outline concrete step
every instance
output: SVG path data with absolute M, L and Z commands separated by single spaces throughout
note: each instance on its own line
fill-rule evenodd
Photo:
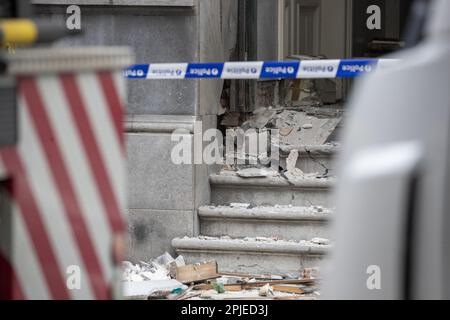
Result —
M 218 237 L 225 236 L 229 236 L 234 238 L 255 237 L 274 237 L 284 239 L 294 240 L 311 239 L 316 237 L 325 238 L 329 238 L 328 225 L 328 221 L 332 212 L 328 209 L 320 207 L 299 207 L 287 205 L 278 205 L 276 206 L 261 206 L 250 208 L 245 208 L 234 206 L 203 206 L 198 209 L 198 213 L 200 220 L 200 232 L 202 235 Z
M 258 206 L 265 205 L 281 205 L 308 206 L 317 205 L 327 207 L 329 202 L 329 191 L 334 184 L 334 178 L 300 178 L 293 180 L 288 180 L 281 176 L 258 178 L 242 178 L 234 174 L 214 174 L 210 176 L 211 194 L 211 203 L 215 205 L 226 205 L 234 202 L 247 203 Z
M 307 173 L 311 173 L 316 172 L 320 174 L 325 174 L 327 171 L 329 175 L 333 175 L 335 170 L 334 158 L 339 150 L 339 145 L 333 144 L 327 144 L 323 145 L 309 146 L 303 145 L 297 146 L 293 145 L 285 146 L 280 146 L 279 154 L 280 156 L 280 166 L 286 170 L 286 159 L 291 151 L 292 150 L 298 150 L 298 157 L 296 167 Z
M 253 238 L 240 239 L 226 238 L 227 237 L 217 238 L 200 236 L 193 238 L 176 238 L 172 240 L 172 245 L 176 252 L 184 257 L 187 263 L 195 263 L 215 259 L 218 264 L 220 272 L 266 273 L 277 274 L 292 274 L 299 275 L 304 268 L 320 266 L 320 262 L 330 249 L 330 245 L 321 245 L 313 243 L 310 241 L 292 241 L 276 240 Z

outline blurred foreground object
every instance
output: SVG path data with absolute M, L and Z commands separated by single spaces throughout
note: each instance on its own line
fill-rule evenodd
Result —
M 450 57 L 450 2 L 446 0 L 436 0 L 429 6 L 417 6 L 429 10 L 423 41 L 415 46 L 392 57 L 401 60 L 398 64 L 362 79 L 355 88 L 349 107 L 351 116 L 344 131 L 338 173 L 339 179 L 335 196 L 337 211 L 333 228 L 336 245 L 328 265 L 328 275 L 324 280 L 324 298 L 339 299 L 450 299 L 450 250 L 450 199 L 449 195 L 450 175 Z M 414 34 L 408 37 L 408 45 L 420 38 Z M 419 28 L 409 28 L 417 33 Z
M 125 158 L 122 119 L 126 93 L 122 68 L 132 63 L 130 49 L 122 47 L 79 47 L 75 48 L 46 48 L 19 50 L 7 59 L 7 73 L 17 79 L 17 95 L 18 143 L 0 148 L 0 298 L 14 299 L 112 299 L 115 275 L 123 258 L 125 189 Z
M 2 47 L 9 44 L 15 46 L 19 45 L 28 46 L 38 43 L 51 42 L 70 34 L 73 34 L 79 31 L 71 31 L 54 23 L 42 20 L 20 19 L 0 19 L 0 44 Z
M 128 47 L 95 47 L 43 48 L 18 49 L 12 54 L 0 52 L 0 299 L 108 299 L 120 296 L 119 267 L 124 255 L 125 221 L 124 217 L 125 197 L 125 152 L 122 120 L 126 94 L 125 81 L 121 70 L 133 62 L 131 51 Z M 9 17 L 0 21 L 0 44 L 29 45 L 56 40 L 67 33 L 65 26 L 58 26 L 48 22 L 20 18 L 27 8 L 24 1 L 3 1 L 0 5 L 0 18 Z
M 69 30 L 64 26 L 53 21 L 49 21 L 40 19 L 34 19 L 32 7 L 29 1 L 15 0 L 2 0 L 0 4 L 0 47 L 14 48 L 17 46 L 30 46 L 38 43 L 51 42 L 70 34 L 75 34 L 80 32 Z

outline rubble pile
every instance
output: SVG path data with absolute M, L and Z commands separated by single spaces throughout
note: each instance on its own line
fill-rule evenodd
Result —
M 178 256 L 175 260 L 170 254 L 166 253 L 161 256 L 148 262 L 140 261 L 137 265 L 127 261 L 122 262 L 122 278 L 123 294 L 125 299 L 156 300 L 230 300 L 242 299 L 301 300 L 316 299 L 320 295 L 318 291 L 318 270 L 314 268 L 305 268 L 300 277 L 291 275 L 255 274 L 218 272 L 218 264 L 214 260 L 200 263 L 186 265 L 182 256 Z M 256 239 L 242 239 L 242 241 L 256 240 L 261 241 L 272 241 L 276 239 L 264 238 Z M 315 241 L 321 242 L 327 239 L 319 239 Z
M 333 105 L 324 106 L 323 102 L 335 103 L 335 99 L 325 99 L 326 93 L 335 98 L 334 84 L 310 81 L 294 81 L 289 102 L 282 106 L 259 107 L 249 114 L 227 111 L 222 114 L 220 120 L 221 129 L 226 135 L 226 163 L 219 174 L 235 176 L 240 179 L 262 179 L 267 178 L 281 185 L 302 183 L 309 179 L 334 179 L 327 165 L 312 157 L 325 158 L 332 153 L 337 145 L 334 136 L 343 116 L 341 107 Z M 315 299 L 320 295 L 318 291 L 319 280 L 317 268 L 289 269 L 290 274 L 260 274 L 219 272 L 219 259 L 193 264 L 186 264 L 182 256 L 175 258 L 166 253 L 152 261 L 135 263 L 123 262 L 123 278 L 124 296 L 128 299 L 154 299 L 177 300 L 206 299 L 284 299 Z M 207 240 L 211 243 L 254 248 L 261 250 L 280 246 L 289 249 L 306 248 L 320 252 L 331 245 L 328 239 L 317 237 L 307 240 L 289 240 L 276 237 L 231 237 L 226 235 L 218 237 L 199 235 L 195 240 Z M 231 209 L 232 214 L 261 215 L 280 214 L 292 218 L 294 211 L 297 215 L 304 212 L 305 217 L 314 220 L 313 215 L 328 215 L 331 210 L 320 206 L 298 208 L 291 205 L 257 206 L 251 203 L 232 202 L 227 207 L 213 206 L 217 211 Z M 263 269 L 254 269 L 250 272 L 267 272 Z M 303 160 L 309 165 L 299 166 Z M 308 185 L 314 185 L 315 181 L 307 181 Z
M 170 265 L 174 263 L 178 266 L 184 266 L 185 264 L 184 260 L 182 256 L 180 256 L 175 259 L 167 252 L 156 259 L 149 262 L 140 261 L 140 264 L 133 264 L 127 260 L 122 263 L 123 270 L 123 275 L 122 280 L 136 282 L 150 280 L 165 280 L 170 279 L 169 269 Z
M 226 150 L 233 150 L 233 155 L 227 154 L 227 159 L 231 157 L 235 159 L 234 164 L 227 163 L 221 170 L 221 174 L 234 174 L 242 178 L 280 177 L 292 181 L 298 179 L 320 179 L 332 176 L 328 169 L 324 166 L 322 172 L 312 172 L 304 173 L 296 166 L 300 152 L 307 153 L 307 149 L 319 146 L 323 149 L 337 147 L 339 143 L 335 141 L 335 133 L 340 125 L 343 115 L 342 110 L 338 106 L 314 108 L 310 107 L 305 108 L 299 107 L 275 106 L 257 108 L 249 115 L 245 121 L 236 113 L 225 113 L 220 124 L 225 127 L 228 133 L 232 132 L 235 146 Z M 261 147 L 261 139 L 265 139 L 267 134 L 267 149 L 259 150 L 255 154 L 255 149 L 249 150 L 248 145 L 249 141 L 256 141 Z M 281 160 L 278 167 L 274 167 L 271 161 L 271 152 L 277 148 Z M 278 129 L 278 137 L 271 136 L 273 129 Z M 246 134 L 240 143 L 236 137 Z

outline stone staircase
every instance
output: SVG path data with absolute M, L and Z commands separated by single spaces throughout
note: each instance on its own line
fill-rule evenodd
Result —
M 172 244 L 177 253 L 183 255 L 187 262 L 193 263 L 215 259 L 218 263 L 220 272 L 232 272 L 290 274 L 299 274 L 303 268 L 317 266 L 330 249 L 327 224 L 332 214 L 329 201 L 329 192 L 334 183 L 334 178 L 318 178 L 311 176 L 289 180 L 281 176 L 258 178 L 242 178 L 234 174 L 214 174 L 210 176 L 211 196 L 211 205 L 198 208 L 198 213 L 200 224 L 200 236 L 191 238 L 186 237 L 173 239 Z M 299 158 L 296 165 L 304 172 L 332 172 L 332 158 L 336 151 L 337 147 L 327 145 L 312 147 L 299 147 Z M 287 153 L 280 152 L 282 164 Z

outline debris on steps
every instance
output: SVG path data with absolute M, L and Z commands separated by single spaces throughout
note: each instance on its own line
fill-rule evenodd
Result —
M 297 162 L 293 163 L 295 167 L 307 173 L 317 173 L 318 176 L 333 176 L 335 171 L 333 159 L 339 151 L 340 147 L 339 143 L 327 143 L 322 145 L 282 145 L 279 150 L 280 162 L 280 168 L 283 170 L 287 170 L 287 159 L 290 154 L 293 151 L 298 153 Z
M 222 131 L 227 131 L 227 140 L 226 157 L 235 160 L 223 166 L 219 174 L 210 175 L 211 202 L 217 204 L 198 208 L 201 236 L 172 239 L 172 248 L 190 264 L 186 266 L 176 266 L 172 261 L 170 277 L 189 287 L 178 299 L 315 299 L 319 294 L 316 268 L 332 246 L 328 240 L 327 225 L 332 210 L 324 207 L 328 202 L 328 193 L 335 181 L 330 161 L 339 147 L 333 137 L 343 118 L 343 113 L 339 106 L 315 108 L 292 106 L 263 107 L 257 108 L 250 114 L 226 112 L 219 120 Z M 279 160 L 272 163 L 273 150 L 278 150 Z M 315 97 L 301 97 L 302 104 Z M 247 147 L 253 143 L 258 143 L 257 149 Z M 262 143 L 268 147 L 260 151 Z
M 252 128 L 255 129 L 260 129 L 265 128 L 268 124 L 270 122 L 274 121 L 274 119 L 279 118 L 275 115 L 280 111 L 271 107 L 265 108 L 266 107 L 261 107 L 256 109 L 255 109 L 249 119 L 242 124 L 241 128 L 245 130 Z
M 233 202 L 247 203 L 251 203 L 255 205 L 286 205 L 305 206 L 316 205 L 327 206 L 329 203 L 329 192 L 335 182 L 334 177 L 318 177 L 314 174 L 306 174 L 288 179 L 281 174 L 269 177 L 247 178 L 243 178 L 237 175 L 236 172 L 222 172 L 219 174 L 213 174 L 209 177 L 211 188 L 211 203 L 219 205 L 226 205 Z
M 258 168 L 270 166 L 272 150 L 279 149 L 281 158 L 292 149 L 297 149 L 303 154 L 302 146 L 310 146 L 314 148 L 329 144 L 334 145 L 335 134 L 343 119 L 343 110 L 339 107 L 327 108 L 323 107 L 319 108 L 284 107 L 280 106 L 258 107 L 244 121 L 235 113 L 229 113 L 221 123 L 227 135 L 227 143 L 232 143 L 232 146 L 227 146 L 227 159 L 234 159 L 234 164 L 227 163 L 227 167 L 237 171 L 249 165 Z M 258 144 L 258 148 L 249 147 L 249 143 Z M 321 171 L 321 167 L 313 166 Z M 265 144 L 263 139 L 268 140 Z
M 201 236 L 193 237 L 176 238 L 172 240 L 172 246 L 178 254 L 182 255 L 189 262 L 215 260 L 218 262 L 221 272 L 240 272 L 263 273 L 288 274 L 300 274 L 304 268 L 315 267 L 319 265 L 324 257 L 328 254 L 331 245 L 327 244 L 318 244 L 308 240 L 283 240 L 276 238 L 259 237 L 251 238 L 232 238 L 228 236 L 219 237 Z
M 243 178 L 253 178 L 270 177 L 279 176 L 279 175 L 278 171 L 273 170 L 269 168 L 255 168 L 251 167 L 253 168 L 247 168 L 236 171 L 236 175 Z
M 178 266 L 184 266 L 185 264 L 184 260 L 182 256 L 180 256 L 175 259 L 167 252 L 162 255 L 158 257 L 147 262 L 141 261 L 137 264 L 134 264 L 128 261 L 122 261 L 122 267 L 124 271 L 122 275 L 122 280 L 127 281 L 138 282 L 150 280 L 165 280 L 170 279 L 169 274 L 169 269 L 172 262 Z
M 259 237 L 269 235 L 280 238 L 297 240 L 310 239 L 317 237 L 325 238 L 329 237 L 328 223 L 331 216 L 331 209 L 325 208 L 321 206 L 310 206 L 304 207 L 288 205 L 262 206 L 256 206 L 249 203 L 233 203 L 229 205 L 210 206 L 202 206 L 198 208 L 198 213 L 200 221 L 200 234 L 208 236 L 228 236 L 236 238 L 251 237 Z
M 328 144 L 314 146 L 306 145 L 284 145 L 279 148 L 279 166 L 276 170 L 257 163 L 257 158 L 261 160 L 265 156 L 261 155 L 252 156 L 253 162 L 250 161 L 250 156 L 246 154 L 246 164 L 227 164 L 222 166 L 221 174 L 235 174 L 244 178 L 259 177 L 261 178 L 282 175 L 288 170 L 287 165 L 288 156 L 291 165 L 300 170 L 307 176 L 324 177 L 333 177 L 335 170 L 333 159 L 341 147 L 336 143 L 326 143 Z M 235 155 L 239 158 L 241 156 Z M 296 159 L 295 161 L 290 159 Z
M 286 171 L 282 174 L 289 180 L 294 180 L 300 177 L 304 177 L 305 173 L 300 169 L 296 167 L 297 160 L 299 155 L 298 150 L 294 149 L 295 150 L 291 150 L 286 160 Z
M 342 109 L 336 108 L 291 108 L 279 106 L 275 107 L 270 106 L 268 107 L 260 107 L 254 110 L 250 115 L 247 120 L 238 126 L 236 124 L 240 123 L 237 116 L 233 115 L 233 121 L 222 122 L 228 129 L 238 131 L 246 131 L 249 129 L 261 130 L 274 129 L 278 129 L 280 134 L 280 146 L 299 145 L 321 145 L 331 142 L 329 138 L 341 123 L 343 117 L 343 113 Z
M 267 219 L 274 220 L 278 219 L 283 220 L 322 220 L 326 221 L 331 213 L 331 209 L 320 206 L 311 206 L 305 207 L 289 205 L 257 206 L 247 203 L 232 203 L 229 205 L 221 205 L 217 206 L 211 205 L 199 207 L 198 212 L 201 217 L 210 217 L 212 218 L 227 217 L 239 219 L 250 219 L 256 217 L 267 217 Z
M 284 108 L 277 116 L 275 127 L 280 130 L 280 148 L 287 146 L 312 145 L 322 145 L 328 142 L 328 138 L 330 137 L 341 121 L 342 117 L 342 113 L 338 112 L 328 117 L 312 115 L 303 110 Z
M 137 264 L 134 264 L 128 261 L 122 261 L 122 279 L 123 295 L 125 299 L 148 299 L 157 298 L 161 296 L 168 296 L 180 291 L 184 291 L 188 287 L 176 280 L 170 278 L 170 266 L 178 266 L 180 267 L 186 265 L 182 256 L 180 256 L 175 259 L 167 252 L 155 259 L 153 259 L 148 262 L 141 261 Z
M 317 287 L 318 283 L 317 269 L 307 269 L 298 277 L 287 275 L 236 273 L 219 273 L 217 262 L 213 260 L 187 265 L 182 264 L 184 260 L 181 255 L 174 259 L 167 253 L 147 263 L 142 261 L 135 265 L 128 261 L 123 262 L 123 294 L 126 299 L 155 300 L 153 299 L 174 300 L 201 299 L 264 299 L 314 299 L 319 295 Z
M 286 175 L 287 170 L 279 172 L 268 168 L 248 168 L 235 171 L 224 168 L 217 174 L 213 174 L 209 177 L 216 180 L 223 179 L 233 179 L 234 176 L 236 181 L 242 181 L 243 184 L 254 182 L 259 183 L 263 183 L 271 181 L 275 184 L 295 184 L 295 181 L 305 180 L 314 181 L 335 181 L 335 177 L 319 174 L 315 172 L 311 173 L 305 173 L 299 169 L 298 171 L 290 171 L 290 176 Z
M 299 277 L 275 275 L 273 274 L 259 275 L 244 273 L 220 273 L 221 277 L 217 279 L 194 285 L 192 288 L 194 292 L 198 290 L 202 292 L 198 298 L 203 299 L 225 300 L 232 299 L 256 299 L 291 300 L 316 299 L 319 295 L 318 286 L 320 282 L 317 268 L 310 268 Z

